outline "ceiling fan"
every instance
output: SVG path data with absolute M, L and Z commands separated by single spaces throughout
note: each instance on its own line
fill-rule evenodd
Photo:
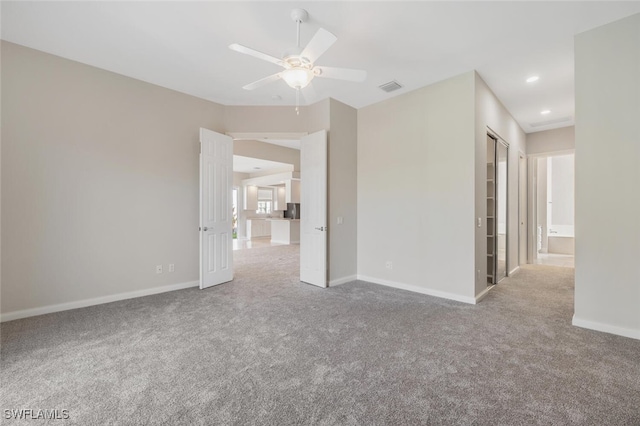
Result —
M 240 53 L 246 54 L 281 66 L 285 69 L 277 73 L 243 86 L 244 90 L 253 90 L 281 79 L 285 81 L 290 87 L 296 90 L 296 112 L 299 113 L 299 98 L 300 90 L 308 86 L 313 78 L 318 77 L 360 82 L 364 81 L 367 75 L 366 71 L 353 69 L 318 66 L 314 62 L 335 43 L 337 37 L 327 30 L 320 28 L 304 48 L 300 48 L 300 24 L 308 20 L 308 12 L 303 9 L 292 9 L 291 18 L 296 22 L 297 30 L 297 40 L 296 47 L 286 51 L 281 59 L 239 44 L 231 44 L 229 48 Z

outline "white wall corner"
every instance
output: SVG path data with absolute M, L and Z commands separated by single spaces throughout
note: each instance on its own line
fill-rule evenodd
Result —
M 572 325 L 582 328 L 603 332 L 617 335 L 621 336 L 640 340 L 640 329 L 631 329 L 603 323 L 591 321 L 579 318 L 574 315 L 572 321 Z
M 333 287 L 336 286 L 355 281 L 357 280 L 357 276 L 356 274 L 344 277 L 332 280 L 330 280 L 329 285 L 329 287 Z
M 0 315 L 0 322 L 5 322 L 30 317 L 81 308 L 103 304 L 124 300 L 157 294 L 199 286 L 199 280 L 181 283 L 135 291 L 88 299 L 58 304 L 44 306 L 40 307 L 4 313 Z
M 476 304 L 476 297 L 468 297 L 460 295 L 454 293 L 450 293 L 403 283 L 395 282 L 362 275 L 358 274 L 357 279 L 371 283 L 404 290 L 422 294 L 456 301 L 469 304 Z

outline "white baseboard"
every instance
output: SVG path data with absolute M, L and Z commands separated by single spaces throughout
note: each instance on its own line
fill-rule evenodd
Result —
M 357 275 L 353 274 L 355 275 L 352 275 L 329 281 L 329 287 L 337 286 L 340 285 L 357 280 Z
M 494 288 L 495 286 L 496 285 L 492 285 L 490 286 L 489 286 L 479 294 L 475 296 L 475 303 L 477 303 L 481 301 L 482 299 L 486 297 L 490 290 Z
M 514 269 L 509 272 L 509 276 L 510 276 L 518 272 L 519 272 L 520 268 L 520 266 L 516 266 Z
M 5 322 L 35 316 L 85 307 L 108 303 L 123 300 L 146 296 L 199 286 L 199 281 L 193 281 L 182 283 L 169 285 L 141 290 L 82 300 L 22 310 L 4 313 L 0 315 L 0 322 Z
M 579 327 L 603 332 L 617 335 L 640 340 L 640 330 L 621 327 L 616 326 L 608 324 L 591 321 L 578 318 L 574 314 L 572 321 L 572 325 Z
M 395 288 L 432 296 L 457 301 L 470 304 L 476 304 L 476 297 L 467 297 L 456 294 L 430 289 L 409 284 L 394 282 L 386 280 L 365 276 L 358 274 L 356 279 Z

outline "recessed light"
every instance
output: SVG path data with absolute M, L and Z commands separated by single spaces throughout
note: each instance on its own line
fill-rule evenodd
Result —
M 548 110 L 544 110 L 540 112 L 542 115 L 546 115 L 550 113 L 552 111 Z
M 527 84 L 528 83 L 531 83 L 536 81 L 539 80 L 539 76 L 532 76 L 526 79 Z

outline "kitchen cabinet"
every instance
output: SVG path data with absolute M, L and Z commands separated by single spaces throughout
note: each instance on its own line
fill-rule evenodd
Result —
M 273 210 L 276 211 L 283 211 L 287 210 L 286 199 L 286 191 L 285 187 L 274 187 Z
M 300 220 L 282 219 L 270 219 L 271 227 L 271 243 L 290 244 L 299 244 L 300 240 Z
M 271 221 L 264 219 L 247 219 L 246 224 L 246 230 L 247 238 L 250 239 L 266 237 L 271 237 Z
M 295 203 L 300 204 L 300 180 L 294 180 L 292 179 L 285 182 L 286 198 L 286 203 Z
M 251 210 L 256 211 L 258 208 L 258 187 L 256 186 L 248 185 L 244 187 L 244 210 Z

